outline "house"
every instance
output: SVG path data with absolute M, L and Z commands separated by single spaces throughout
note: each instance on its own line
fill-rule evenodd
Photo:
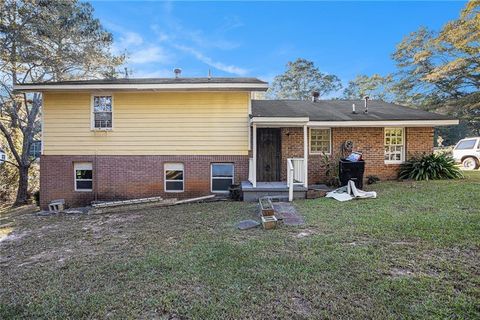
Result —
M 129 79 L 70 81 L 17 85 L 14 89 L 24 92 L 43 92 L 43 119 L 41 157 L 41 204 L 44 208 L 53 199 L 64 198 L 69 206 L 84 205 L 92 201 L 123 199 L 156 196 L 181 198 L 228 192 L 229 185 L 242 183 L 242 191 L 272 193 L 293 189 L 301 197 L 310 184 L 321 182 L 326 177 L 321 165 L 322 154 L 337 154 L 345 141 L 353 141 L 353 150 L 361 151 L 366 162 L 366 175 L 372 174 L 384 179 L 395 178 L 398 167 L 411 153 L 432 152 L 434 126 L 455 125 L 458 121 L 445 116 L 378 101 L 318 100 L 313 101 L 251 100 L 252 92 L 266 91 L 269 84 L 254 78 L 158 78 L 154 79 Z M 356 113 L 352 112 L 352 104 L 356 104 Z M 363 111 L 367 102 L 368 112 Z
M 39 140 L 36 140 L 32 141 L 29 152 L 29 157 L 32 159 L 36 159 L 40 158 L 41 152 L 41 141 Z
M 2 164 L 6 159 L 7 161 L 7 156 L 5 151 L 1 148 L 0 149 L 0 164 Z

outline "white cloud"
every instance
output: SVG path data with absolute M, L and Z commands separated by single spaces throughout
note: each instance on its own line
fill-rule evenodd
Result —
M 168 40 L 172 40 L 173 36 L 170 35 L 164 32 L 159 25 L 155 24 L 154 24 L 150 26 L 151 30 L 154 32 L 157 37 L 157 39 L 159 42 L 163 42 Z
M 128 62 L 136 64 L 140 64 L 153 62 L 162 63 L 167 63 L 170 61 L 170 57 L 165 51 L 162 47 L 156 46 L 152 46 L 145 48 L 137 48 L 129 57 Z
M 242 68 L 234 65 L 228 65 L 224 63 L 218 61 L 214 61 L 214 60 L 195 49 L 190 47 L 179 45 L 174 45 L 174 47 L 180 50 L 191 54 L 197 59 L 202 62 L 219 70 L 233 74 L 240 75 L 244 75 L 248 73 L 248 70 Z
M 243 22 L 236 16 L 225 17 L 220 25 L 215 29 L 206 31 L 184 25 L 174 14 L 174 4 L 169 1 L 164 3 L 163 8 L 159 14 L 161 18 L 158 23 L 150 25 L 151 35 L 137 33 L 124 26 L 108 23 L 109 27 L 118 34 L 112 50 L 117 54 L 127 52 L 126 66 L 132 69 L 134 77 L 171 77 L 172 70 L 163 70 L 177 63 L 181 52 L 187 53 L 199 61 L 218 70 L 228 73 L 241 76 L 245 75 L 250 71 L 239 66 L 212 59 L 208 54 L 209 50 L 223 51 L 232 50 L 239 47 L 239 43 L 231 40 L 227 35 L 230 30 L 244 26 Z
M 133 32 L 125 32 L 120 36 L 119 43 L 119 47 L 123 47 L 126 48 L 130 46 L 138 46 L 142 44 L 143 43 L 143 39 L 141 35 L 137 33 Z

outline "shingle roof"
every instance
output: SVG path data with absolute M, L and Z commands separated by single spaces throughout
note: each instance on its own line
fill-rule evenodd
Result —
M 228 84 L 232 83 L 259 84 L 267 84 L 267 83 L 256 78 L 236 77 L 213 77 L 209 78 L 205 77 L 191 78 L 178 77 L 180 78 L 130 78 L 108 79 L 80 80 L 50 82 L 26 83 L 21 85 L 52 85 L 50 86 L 59 85 L 71 85 L 78 84 L 76 85 L 95 84 L 190 84 L 223 83 Z
M 252 113 L 254 117 L 309 117 L 310 121 L 370 121 L 393 120 L 453 120 L 453 118 L 447 116 L 425 111 L 376 100 L 370 100 L 368 103 L 368 113 L 364 113 L 364 100 L 321 100 L 316 102 L 295 100 L 252 100 Z M 355 103 L 357 114 L 352 114 L 352 104 Z

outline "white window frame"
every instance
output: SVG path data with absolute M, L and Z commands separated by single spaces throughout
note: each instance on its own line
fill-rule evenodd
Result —
M 405 162 L 405 156 L 406 140 L 406 136 L 405 134 L 406 132 L 404 127 L 385 127 L 383 131 L 384 149 L 384 163 L 387 164 L 401 164 Z M 401 159 L 402 160 L 387 160 L 385 159 L 385 155 L 386 139 L 386 131 L 389 130 L 398 130 L 399 128 L 402 132 L 402 145 L 394 145 L 390 144 L 389 146 L 402 146 Z
M 232 186 L 235 182 L 235 164 L 231 162 L 223 162 L 219 163 L 211 163 L 210 177 L 210 182 L 211 188 L 210 188 L 212 193 L 227 193 L 230 191 L 226 190 L 213 190 L 213 179 L 222 179 L 227 180 L 227 179 L 232 181 Z M 231 179 L 230 177 L 213 177 L 213 166 L 215 165 L 231 165 L 232 167 L 232 175 Z
M 314 155 L 320 155 L 324 153 L 322 152 L 313 152 L 312 149 L 312 130 L 328 130 L 329 132 L 329 152 L 325 152 L 326 155 L 331 155 L 332 149 L 332 132 L 331 128 L 327 127 L 309 127 L 309 154 Z
M 184 192 L 185 188 L 185 167 L 184 163 L 178 162 L 166 162 L 168 163 L 164 163 L 164 191 L 167 193 L 180 193 Z M 182 180 L 167 180 L 167 170 L 170 171 L 182 171 Z M 182 183 L 182 190 L 167 190 L 167 182 L 179 182 L 181 181 Z M 181 168 L 181 169 L 175 168 L 177 169 L 170 169 L 166 167 L 171 166 L 175 166 L 180 164 Z
M 74 162 L 74 172 L 73 170 L 74 176 L 74 190 L 78 192 L 92 192 L 93 190 L 93 166 L 92 162 Z M 77 179 L 76 171 L 78 170 L 91 170 L 92 172 L 92 179 Z M 78 189 L 77 186 L 77 181 L 91 181 L 92 183 L 92 189 Z
M 91 121 L 91 130 L 94 131 L 112 131 L 114 128 L 115 123 L 114 116 L 114 96 L 112 93 L 106 92 L 104 93 L 99 93 L 91 94 L 91 109 L 90 113 Z M 97 97 L 101 97 L 104 96 L 110 96 L 111 98 L 112 103 L 111 109 L 112 119 L 112 123 L 111 127 L 105 128 L 96 128 L 95 126 L 94 105 L 94 98 Z

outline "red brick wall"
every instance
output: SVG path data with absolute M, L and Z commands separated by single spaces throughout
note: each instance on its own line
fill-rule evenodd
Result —
M 406 128 L 406 136 L 407 146 L 406 151 L 407 159 L 415 154 L 424 153 L 429 153 L 433 152 L 434 144 L 434 127 L 419 127 L 417 128 Z
M 281 180 L 286 182 L 287 178 L 287 158 L 292 158 L 294 157 L 303 158 L 304 154 L 303 141 L 303 128 L 281 128 Z
M 248 156 L 96 156 L 41 156 L 41 205 L 44 209 L 52 199 L 65 199 L 68 206 L 79 206 L 88 204 L 95 200 L 117 200 L 157 196 L 183 198 L 210 194 L 210 164 L 217 162 L 229 162 L 235 164 L 235 183 L 248 179 Z M 184 193 L 164 193 L 164 164 L 168 162 L 179 162 L 184 163 Z M 90 192 L 74 191 L 74 162 L 93 162 L 94 190 Z
M 359 151 L 363 153 L 363 157 L 366 162 L 365 176 L 371 175 L 375 175 L 384 180 L 396 178 L 399 165 L 395 164 L 384 164 L 384 128 L 379 127 L 377 128 L 332 128 L 332 151 L 337 154 L 340 152 L 340 147 L 343 142 L 347 140 L 353 141 L 354 145 L 354 151 Z M 282 180 L 286 180 L 287 172 L 286 163 L 286 159 L 290 157 L 303 157 L 303 128 L 282 128 L 281 134 L 282 144 L 282 151 L 281 149 L 282 161 L 281 174 Z M 406 155 L 408 159 L 412 154 L 421 153 L 430 153 L 433 149 L 433 127 L 405 128 L 406 142 Z M 310 184 L 324 181 L 325 177 L 324 169 L 321 166 L 321 155 L 309 155 L 308 166 Z

